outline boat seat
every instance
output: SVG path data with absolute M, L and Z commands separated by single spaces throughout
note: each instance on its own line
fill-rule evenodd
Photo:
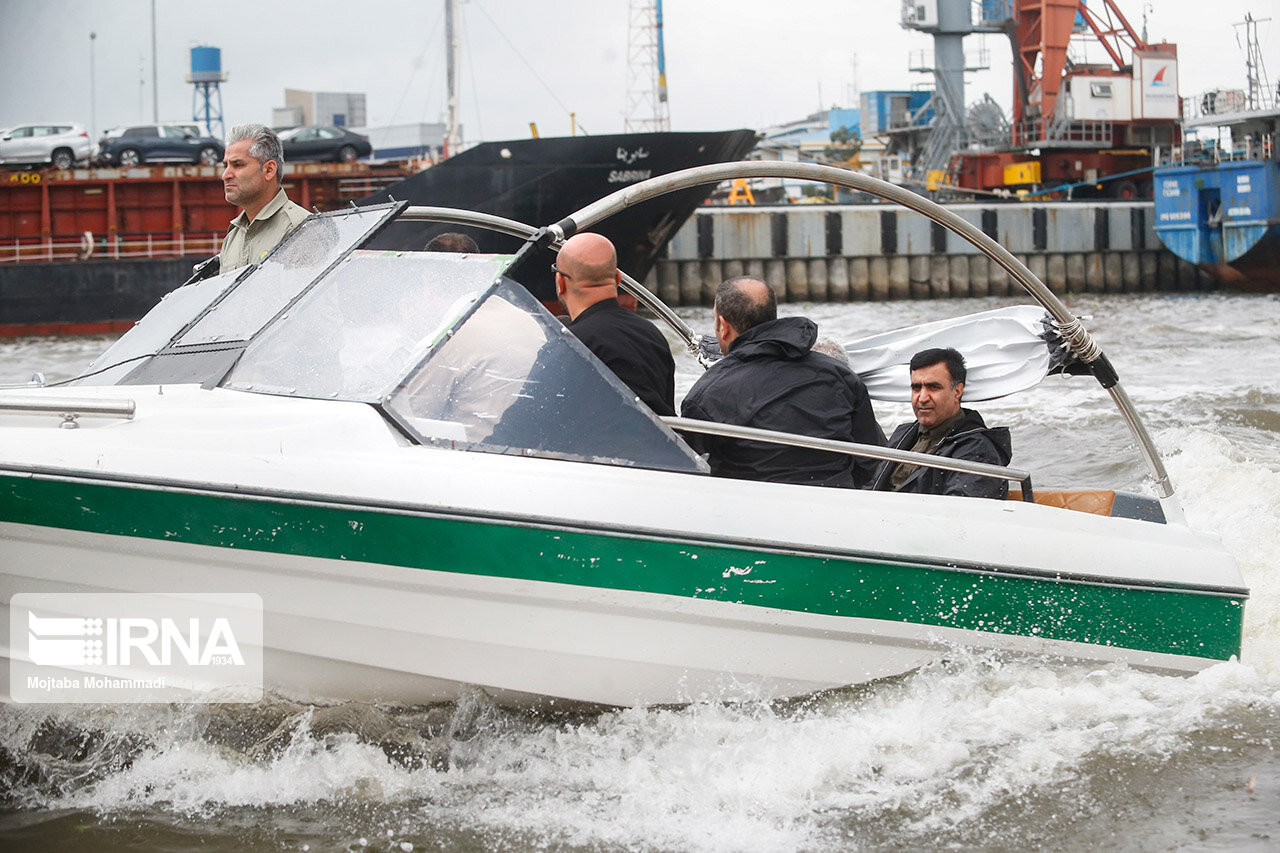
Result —
M 1117 493 L 1113 490 L 1091 489 L 1034 489 L 1034 502 L 1038 504 L 1107 516 L 1111 516 Z M 1020 491 L 1011 489 L 1008 496 L 1010 500 L 1023 500 Z
M 1146 521 L 1163 524 L 1167 522 L 1161 502 L 1153 497 L 1127 492 L 1097 489 L 1034 489 L 1035 503 L 1043 505 L 1113 517 Z M 1023 500 L 1020 492 L 1010 490 L 1009 500 Z

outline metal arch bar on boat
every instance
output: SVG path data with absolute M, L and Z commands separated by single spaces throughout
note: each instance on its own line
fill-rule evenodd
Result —
M 84 416 L 116 417 L 130 419 L 134 416 L 136 407 L 133 400 L 109 400 L 80 397 L 33 397 L 14 395 L 0 395 L 0 411 L 31 413 L 52 413 L 72 418 Z
M 671 429 L 732 438 L 747 439 L 834 452 L 886 461 L 903 462 L 945 470 L 1019 482 L 1024 500 L 1034 502 L 1029 472 L 1021 469 L 859 443 L 820 438 L 798 434 L 679 417 L 663 416 L 659 419 Z
M 736 178 L 769 177 L 804 179 L 836 184 L 858 190 L 908 207 L 955 232 L 998 263 L 1034 297 L 1071 336 L 1066 340 L 1077 355 L 1092 362 L 1105 357 L 1078 320 L 1036 276 L 1006 249 L 979 229 L 943 207 L 908 190 L 878 179 L 845 169 L 804 163 L 739 162 L 701 166 L 662 175 L 621 189 L 592 203 L 558 222 L 553 228 L 568 237 L 635 204 L 675 191 Z
M 525 223 L 490 214 L 453 208 L 426 206 L 410 206 L 397 219 L 404 221 L 440 222 L 463 225 L 472 225 L 527 239 L 537 236 L 542 230 Z M 657 315 L 680 335 L 691 353 L 697 355 L 699 336 L 661 300 L 624 271 L 622 275 L 622 287 L 642 304 Z M 549 246 L 558 250 L 562 246 L 565 239 L 558 230 L 552 229 L 552 239 Z
M 890 183 L 845 169 L 806 163 L 739 162 L 706 165 L 669 173 L 625 187 L 580 209 L 552 226 L 552 230 L 568 237 L 628 207 L 673 191 L 740 178 L 775 177 L 825 182 L 858 190 L 899 204 L 921 214 L 960 236 L 998 264 L 1050 313 L 1061 329 L 1068 347 L 1084 362 L 1115 402 L 1138 445 L 1159 498 L 1171 497 L 1175 491 L 1151 438 L 1126 392 L 1120 387 L 1118 375 L 1096 342 L 1049 288 L 1005 248 L 970 223 L 936 203 Z
M 477 226 L 526 239 L 538 233 L 539 229 L 522 222 L 490 214 L 454 208 L 427 206 L 409 206 L 397 217 L 397 221 L 410 221 L 439 222 Z

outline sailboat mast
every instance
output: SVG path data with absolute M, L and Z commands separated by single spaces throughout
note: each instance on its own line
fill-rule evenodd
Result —
M 445 24 L 447 87 L 447 121 L 444 156 L 451 156 L 457 153 L 461 143 L 458 115 L 458 71 L 460 64 L 460 42 L 455 24 L 455 14 L 456 0 L 445 0 Z

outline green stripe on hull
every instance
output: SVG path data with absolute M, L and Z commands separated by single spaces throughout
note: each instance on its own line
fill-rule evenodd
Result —
M 1186 592 L 1061 582 L 1048 579 L 869 561 L 830 555 L 759 552 L 737 547 L 531 527 L 491 520 L 444 518 L 221 495 L 162 491 L 155 488 L 7 477 L 0 481 L 0 521 L 218 547 L 356 561 L 458 573 L 652 593 L 777 608 L 790 611 L 901 622 L 1223 660 L 1240 653 L 1243 599 Z

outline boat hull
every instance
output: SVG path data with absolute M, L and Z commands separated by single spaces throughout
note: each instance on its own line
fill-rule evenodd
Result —
M 184 465 L 160 440 L 146 456 L 127 458 L 99 445 L 97 473 L 23 465 L 12 457 L 0 467 L 0 595 L 22 592 L 254 592 L 263 599 L 266 687 L 319 698 L 426 702 L 454 698 L 475 684 L 515 705 L 543 696 L 615 706 L 796 695 L 903 673 L 958 646 L 1130 664 L 1167 672 L 1193 672 L 1238 653 L 1244 596 L 1231 560 L 1185 528 L 1011 503 L 757 484 L 654 471 L 595 471 L 600 466 L 402 447 L 317 479 L 314 457 L 290 463 L 267 454 L 248 467 L 212 464 L 203 478 L 158 477 L 156 472 Z M 918 534 L 923 512 L 946 547 L 932 552 Z M 351 484 L 343 494 L 320 492 L 319 479 Z M 654 496 L 685 494 L 679 506 Z
M 1155 170 L 1155 197 L 1156 233 L 1167 248 L 1181 258 L 1204 268 L 1225 284 L 1240 289 L 1270 291 L 1280 289 L 1280 163 L 1273 161 L 1239 160 L 1201 166 L 1191 165 Z
M 479 685 L 501 703 L 533 705 L 549 697 L 604 704 L 628 705 L 795 695 L 904 672 L 934 657 L 942 636 L 929 639 L 901 626 L 760 608 L 744 615 L 738 606 L 646 593 L 284 555 L 250 554 L 151 540 L 145 542 L 46 529 L 6 527 L 3 533 L 15 556 L 32 565 L 79 564 L 83 572 L 33 573 L 21 585 L 47 592 L 107 591 L 98 580 L 103 572 L 135 575 L 145 565 L 165 574 L 181 567 L 183 591 L 253 587 L 264 599 L 267 687 L 300 698 L 426 703 L 456 699 Z

